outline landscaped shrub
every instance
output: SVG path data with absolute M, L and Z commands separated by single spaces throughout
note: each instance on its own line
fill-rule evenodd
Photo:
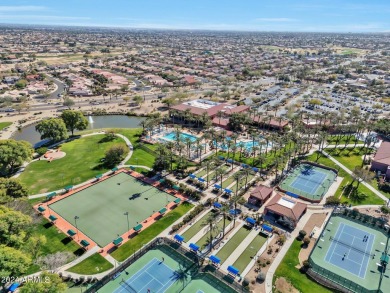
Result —
M 331 196 L 327 198 L 326 201 L 325 205 L 339 205 L 340 203 L 340 199 L 334 196 Z
M 265 281 L 265 274 L 262 272 L 261 272 L 257 275 L 256 280 L 257 282 L 262 283 Z
M 298 240 L 302 240 L 307 234 L 307 232 L 303 230 L 300 230 L 299 233 L 298 238 L 297 236 Z
M 242 285 L 245 287 L 249 286 L 249 282 L 250 283 L 248 279 L 246 278 L 244 278 L 242 282 Z
M 47 147 L 41 147 L 35 150 L 35 152 L 40 156 L 44 155 L 47 151 L 48 150 Z
M 303 238 L 303 243 L 306 248 L 309 244 L 310 244 L 311 240 L 308 236 L 307 236 Z

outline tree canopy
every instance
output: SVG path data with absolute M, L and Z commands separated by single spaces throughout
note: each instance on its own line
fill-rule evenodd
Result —
M 18 276 L 25 273 L 30 265 L 32 261 L 30 257 L 23 252 L 12 247 L 9 247 L 4 245 L 0 245 L 0 277 Z
M 126 153 L 126 149 L 125 148 L 123 145 L 118 144 L 113 146 L 108 150 L 107 151 L 105 155 L 105 162 L 107 166 L 114 166 L 119 163 L 122 159 L 124 154 Z
M 60 141 L 65 139 L 68 138 L 68 135 L 66 126 L 63 120 L 59 118 L 52 118 L 41 121 L 37 124 L 35 128 L 41 135 L 41 139 L 49 139 L 55 141 Z
M 40 276 L 41 281 L 39 282 L 26 282 L 20 290 L 21 293 L 43 293 L 52 292 L 59 293 L 64 292 L 68 289 L 66 285 L 62 280 L 59 275 L 45 271 Z
M 5 203 L 11 200 L 12 199 L 18 198 L 25 197 L 28 195 L 28 190 L 19 180 L 11 178 L 0 178 L 0 203 Z
M 25 141 L 18 141 L 11 139 L 6 140 L 0 140 L 0 172 L 4 175 L 8 175 L 15 171 L 19 167 L 26 161 L 31 160 L 33 154 L 33 150 L 31 144 Z
M 65 124 L 68 131 L 70 131 L 72 135 L 74 134 L 74 130 L 82 130 L 86 129 L 88 125 L 88 121 L 82 113 L 81 111 L 66 110 L 62 113 L 61 117 Z

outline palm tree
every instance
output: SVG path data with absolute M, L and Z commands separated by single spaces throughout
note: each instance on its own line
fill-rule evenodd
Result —
M 203 162 L 203 166 L 207 167 L 206 168 L 206 176 L 207 186 L 206 188 L 210 187 L 209 186 L 209 173 L 210 169 L 214 166 L 214 161 L 210 160 L 207 160 Z
M 191 146 L 192 142 L 190 138 L 189 137 L 185 137 L 184 141 L 187 149 L 187 155 L 188 159 L 190 159 L 191 151 Z
M 240 196 L 235 195 L 230 198 L 230 204 L 233 205 L 235 212 L 237 209 L 237 205 L 239 204 L 243 204 L 245 203 L 245 199 Z M 233 227 L 235 227 L 236 213 L 234 213 L 233 216 Z
M 257 153 L 257 152 L 259 149 L 259 147 L 255 146 L 253 146 L 252 149 L 252 157 L 253 155 L 252 163 L 252 167 L 256 166 L 255 165 L 255 160 Z
M 242 171 L 240 171 L 236 172 L 233 176 L 233 177 L 236 181 L 236 197 L 238 194 L 238 189 L 239 191 L 238 185 L 239 181 L 243 178 L 243 174 Z
M 223 239 L 225 235 L 226 219 L 229 214 L 229 210 L 230 210 L 228 205 L 225 203 L 223 203 L 221 207 L 220 209 L 219 207 L 219 214 L 221 214 L 223 218 L 223 237 L 222 235 Z
M 213 213 L 210 213 L 201 225 L 203 227 L 208 227 L 209 231 L 209 238 L 208 243 L 209 241 L 209 246 L 210 250 L 212 249 L 213 245 L 213 232 L 217 232 L 218 231 L 217 220 L 216 222 L 217 214 Z
M 356 190 L 357 190 L 361 182 L 364 181 L 368 183 L 370 183 L 374 177 L 373 173 L 368 170 L 365 169 L 360 167 L 355 167 L 355 169 L 353 171 L 353 176 L 354 180 L 357 180 L 358 184 L 357 182 Z
M 243 170 L 242 171 L 243 176 L 245 176 L 245 185 L 244 189 L 247 190 L 247 186 L 248 180 L 249 175 L 253 175 L 254 174 L 252 169 L 248 168 L 246 168 Z
M 225 175 L 226 171 L 221 165 L 220 167 L 218 167 L 215 171 L 215 176 L 218 180 L 219 177 L 220 180 L 220 184 L 222 189 L 222 184 L 223 176 Z

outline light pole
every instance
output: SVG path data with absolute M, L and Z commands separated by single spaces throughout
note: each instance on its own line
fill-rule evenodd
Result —
M 76 230 L 77 238 L 77 240 L 79 240 L 79 236 L 78 232 L 77 221 L 79 218 L 78 216 L 74 216 Z
M 129 212 L 125 212 L 124 215 L 126 215 L 127 218 L 128 232 L 129 235 L 127 236 L 130 236 L 129 221 Z

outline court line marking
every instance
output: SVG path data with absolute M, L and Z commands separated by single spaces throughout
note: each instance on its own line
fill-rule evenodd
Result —
M 370 247 L 371 251 L 372 251 L 374 244 L 376 235 L 374 234 L 369 233 L 370 235 L 374 235 L 373 236 L 371 243 L 371 247 L 370 245 L 371 249 Z M 368 257 L 367 260 L 366 268 L 364 274 L 363 278 L 364 280 L 366 275 L 369 262 L 369 258 L 371 257 Z M 371 240 L 371 237 L 370 238 Z
M 349 262 L 350 261 L 353 262 L 360 266 L 361 266 L 361 263 L 354 261 L 356 260 L 350 259 L 348 258 L 348 254 L 346 258 Z M 336 252 L 331 256 L 336 255 L 340 257 L 343 258 L 344 255 L 340 254 Z
M 342 230 L 341 230 L 337 240 L 339 240 L 340 234 L 341 236 L 343 229 L 344 231 L 344 225 L 345 227 L 344 223 L 340 223 L 340 224 L 336 233 L 337 236 L 337 232 L 338 234 L 340 228 L 342 227 Z M 331 246 L 333 245 L 333 249 L 331 254 L 329 258 L 329 260 L 331 259 L 334 252 L 335 248 L 336 247 L 335 242 L 332 241 Z M 326 255 L 325 259 L 325 261 L 327 257 L 329 252 L 330 252 L 330 246 Z M 329 262 L 330 264 L 330 261 L 326 261 Z
M 145 265 L 140 269 L 139 268 L 138 272 L 126 280 L 125 279 L 126 284 L 128 280 L 131 280 L 130 285 L 142 275 L 145 267 L 151 267 L 157 260 L 158 262 L 157 258 L 153 258 L 150 262 Z M 135 278 L 132 280 L 130 279 Z M 137 276 L 136 277 L 136 278 L 133 277 Z M 121 290 L 120 292 L 122 292 Z

